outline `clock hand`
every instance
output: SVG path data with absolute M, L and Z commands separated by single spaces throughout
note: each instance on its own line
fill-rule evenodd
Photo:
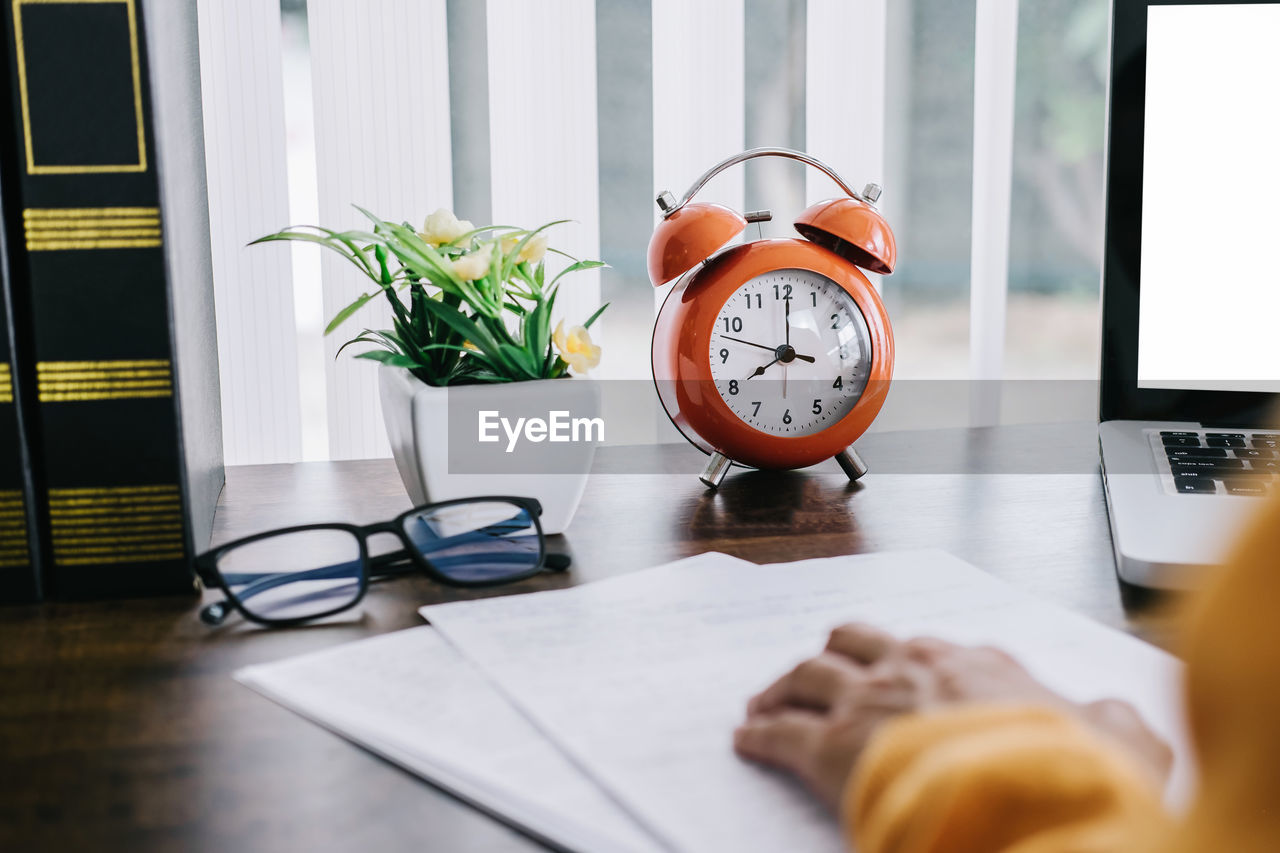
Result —
M 746 378 L 747 380 L 764 374 L 767 368 L 778 362 L 780 358 L 775 358 L 774 360 L 765 365 L 756 368 L 752 374 Z
M 720 337 L 724 339 L 771 351 L 772 352 L 777 349 L 774 347 L 766 346 L 761 344 L 740 339 L 726 335 L 721 334 Z
M 785 298 L 784 303 L 785 308 L 784 313 L 784 329 L 785 339 L 784 344 L 789 347 L 790 345 L 790 327 L 789 322 L 790 300 Z
M 810 363 L 815 363 L 815 357 L 806 355 L 795 353 L 792 358 Z

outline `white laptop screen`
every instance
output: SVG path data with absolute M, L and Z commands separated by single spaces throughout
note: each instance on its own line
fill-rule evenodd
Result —
M 1223 391 L 1280 391 L 1280 5 L 1152 5 L 1148 10 L 1138 360 L 1139 388 Z

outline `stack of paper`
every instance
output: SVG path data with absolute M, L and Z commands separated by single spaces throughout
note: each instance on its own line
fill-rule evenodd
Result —
M 266 695 L 540 836 L 575 850 L 834 851 L 842 849 L 836 822 L 790 779 L 736 758 L 730 739 L 748 697 L 798 661 L 819 652 L 831 627 L 849 621 L 871 622 L 902 636 L 925 634 L 968 644 L 995 644 L 1008 650 L 1049 686 L 1078 701 L 1113 696 L 1131 701 L 1178 752 L 1174 790 L 1185 791 L 1190 769 L 1179 711 L 1180 667 L 1174 659 L 1140 641 L 1019 593 L 962 561 L 940 552 L 906 552 L 759 566 L 714 553 L 602 582 L 563 590 L 423 608 L 434 628 L 414 629 L 243 672 L 237 676 Z

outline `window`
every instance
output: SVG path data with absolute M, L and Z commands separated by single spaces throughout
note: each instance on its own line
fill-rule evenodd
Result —
M 321 340 L 322 323 L 357 292 L 358 280 L 305 248 L 244 247 L 250 239 L 293 222 L 358 223 L 350 202 L 414 221 L 443 205 L 472 220 L 532 223 L 564 215 L 579 220 L 557 236 L 570 250 L 609 261 L 612 268 L 579 283 L 564 310 L 612 302 L 598 330 L 604 377 L 646 378 L 655 295 L 643 263 L 659 189 L 681 193 L 707 166 L 751 146 L 797 147 L 825 160 L 856 185 L 875 179 L 886 187 L 882 206 L 899 237 L 900 267 L 880 284 L 897 337 L 897 379 L 1094 379 L 1098 362 L 1098 288 L 1102 219 L 1102 161 L 1108 5 L 1104 0 L 974 0 L 699 0 L 571 0 L 551 5 L 508 0 L 280 0 L 280 14 L 251 0 L 199 0 L 203 77 L 228 462 L 237 463 L 386 455 L 373 365 L 333 359 L 337 339 Z M 717 178 L 703 194 L 741 209 L 771 208 L 775 216 L 762 233 L 782 237 L 800 209 L 834 191 L 828 181 L 792 163 L 752 164 Z M 971 288 L 977 246 L 992 234 L 1007 240 L 1008 252 L 983 266 L 982 289 Z M 1008 197 L 975 201 L 974 186 L 1002 173 L 1012 181 Z M 1092 417 L 1087 393 L 1052 417 Z M 372 305 L 364 324 L 386 322 Z

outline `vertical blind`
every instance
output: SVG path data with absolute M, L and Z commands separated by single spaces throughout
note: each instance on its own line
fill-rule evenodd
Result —
M 625 5 L 647 17 L 651 71 L 641 79 L 598 74 L 621 34 L 597 24 L 618 0 L 307 0 L 318 222 L 338 229 L 363 225 L 356 203 L 389 218 L 418 220 L 436 208 L 467 202 L 461 215 L 528 227 L 561 217 L 575 220 L 557 229 L 552 243 L 579 257 L 600 258 L 603 221 L 654 221 L 653 194 L 623 194 L 601 163 L 618 161 L 613 121 L 648 130 L 637 149 L 652 163 L 635 164 L 659 188 L 680 194 L 709 165 L 746 147 L 746 17 L 754 0 L 636 0 Z M 301 459 L 303 428 L 295 287 L 321 290 L 326 319 L 369 287 L 340 257 L 323 257 L 317 281 L 295 280 L 290 250 L 280 243 L 247 248 L 248 241 L 291 223 L 280 0 L 199 0 L 199 25 L 226 455 L 228 464 L 287 462 Z M 972 246 L 970 303 L 971 379 L 998 379 L 1002 375 L 1018 0 L 976 0 Z M 885 167 L 887 0 L 806 0 L 804 23 L 804 147 L 855 182 L 884 179 Z M 344 337 L 337 333 L 325 341 L 324 385 L 328 459 L 388 456 L 378 401 L 376 364 L 333 355 Z M 643 289 L 643 249 L 649 233 L 634 233 L 616 260 L 615 285 L 594 272 L 579 275 L 562 291 L 557 313 L 579 323 L 616 288 Z M 633 300 L 595 327 L 606 353 L 598 376 L 632 378 L 647 375 L 647 309 L 638 321 Z M 652 116 L 619 115 L 602 84 L 648 89 Z M 741 210 L 746 196 L 742 169 L 722 173 L 703 193 Z M 389 310 L 374 300 L 349 321 L 349 331 L 389 326 Z M 813 171 L 805 177 L 805 197 L 812 202 L 836 192 L 827 178 Z M 974 422 L 995 422 L 1000 400 L 973 400 Z

